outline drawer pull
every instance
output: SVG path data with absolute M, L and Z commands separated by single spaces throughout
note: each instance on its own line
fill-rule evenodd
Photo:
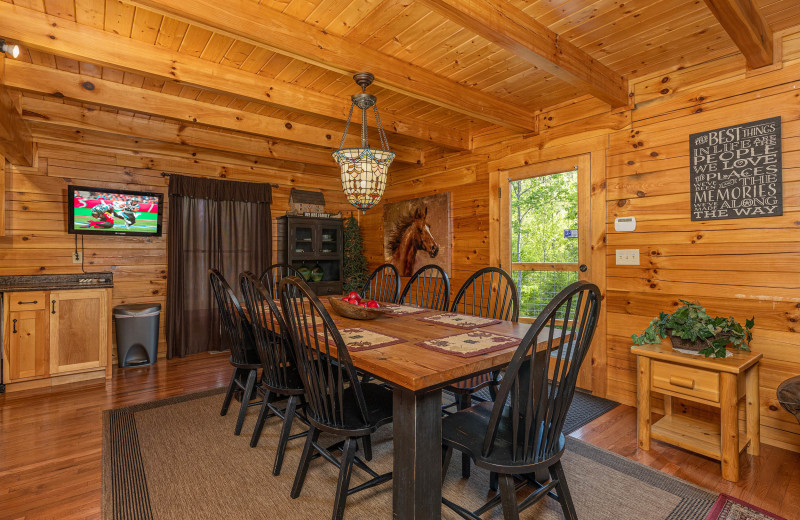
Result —
M 31 304 L 38 304 L 38 300 L 34 300 L 32 301 L 18 301 L 19 306 L 20 305 Z
M 695 383 L 694 379 L 690 379 L 676 376 L 670 376 L 669 380 L 671 385 L 685 388 L 690 389 L 695 389 Z
M 52 307 L 51 314 L 56 314 L 56 308 L 55 310 L 56 300 L 52 300 Z

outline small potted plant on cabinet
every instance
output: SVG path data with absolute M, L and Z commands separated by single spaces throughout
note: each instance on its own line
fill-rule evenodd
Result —
M 657 344 L 664 338 L 669 336 L 674 348 L 693 351 L 706 356 L 722 358 L 726 357 L 728 345 L 738 349 L 749 351 L 749 343 L 752 338 L 752 329 L 754 325 L 754 318 L 747 320 L 744 327 L 732 317 L 710 317 L 701 305 L 684 300 L 679 300 L 683 305 L 670 314 L 661 311 L 658 317 L 653 319 L 641 335 L 632 335 L 634 345 Z

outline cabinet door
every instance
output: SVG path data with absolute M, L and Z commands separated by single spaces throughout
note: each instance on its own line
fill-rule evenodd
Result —
M 106 291 L 102 289 L 84 289 L 71 291 L 51 291 L 49 310 L 50 314 L 50 373 L 55 374 L 104 367 L 107 363 L 108 317 L 108 305 Z
M 310 259 L 314 258 L 318 246 L 319 240 L 318 228 L 313 221 L 302 221 L 292 220 L 289 225 L 288 242 L 288 246 L 290 249 L 290 257 L 301 259 Z
M 318 235 L 321 239 L 318 247 L 318 251 L 322 257 L 333 258 L 338 258 L 343 250 L 342 227 L 340 223 L 336 222 L 324 222 L 319 225 Z
M 25 379 L 45 378 L 48 374 L 49 351 L 48 346 L 48 317 L 46 311 L 42 310 L 18 311 L 11 311 L 7 313 L 7 321 L 5 325 L 6 335 L 6 362 L 8 366 L 7 374 L 10 382 Z

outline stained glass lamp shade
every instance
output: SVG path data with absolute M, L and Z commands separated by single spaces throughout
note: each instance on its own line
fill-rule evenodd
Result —
M 375 96 L 365 93 L 365 88 L 373 82 L 374 76 L 368 73 L 360 73 L 353 76 L 356 83 L 362 87 L 362 92 L 352 96 L 352 102 L 344 133 L 338 150 L 331 154 L 340 167 L 342 187 L 349 203 L 363 211 L 372 207 L 380 201 L 386 186 L 388 168 L 396 154 L 390 151 L 377 108 Z M 356 106 L 362 110 L 361 135 L 361 146 L 357 148 L 343 148 L 353 111 Z M 377 126 L 381 149 L 370 148 L 368 140 L 367 113 L 368 108 L 373 108 Z

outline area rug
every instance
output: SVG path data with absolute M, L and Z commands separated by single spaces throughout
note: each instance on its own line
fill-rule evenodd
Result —
M 725 494 L 721 494 L 714 504 L 705 520 L 785 520 L 785 519 L 738 499 Z
M 289 442 L 281 475 L 273 478 L 271 471 L 280 425 L 274 418 L 268 421 L 257 448 L 249 448 L 249 435 L 233 436 L 236 413 L 221 417 L 219 411 L 223 396 L 220 389 L 104 412 L 103 480 L 103 518 L 107 520 L 258 518 L 269 519 L 317 519 L 330 517 L 337 475 L 336 468 L 320 459 L 313 461 L 300 498 L 292 500 L 289 494 L 303 444 L 301 439 Z M 705 520 L 718 495 L 646 466 L 572 438 L 568 438 L 567 450 L 562 459 L 578 514 L 582 520 Z M 454 462 L 450 466 L 444 486 L 444 495 L 469 508 L 475 508 L 488 498 L 488 473 L 474 467 L 471 479 L 460 479 L 460 465 Z M 348 497 L 346 519 L 391 519 L 391 482 Z M 391 469 L 391 426 L 385 426 L 373 438 L 374 459 L 369 465 L 380 473 Z M 524 513 L 523 518 L 558 520 L 563 517 L 555 500 L 546 499 Z M 257 411 L 255 407 L 247 415 L 243 432 L 252 432 Z M 502 519 L 501 509 L 497 508 L 483 516 L 488 520 Z M 356 485 L 366 480 L 363 472 L 355 471 L 350 485 Z M 441 517 L 449 520 L 458 518 L 448 509 L 443 508 Z

